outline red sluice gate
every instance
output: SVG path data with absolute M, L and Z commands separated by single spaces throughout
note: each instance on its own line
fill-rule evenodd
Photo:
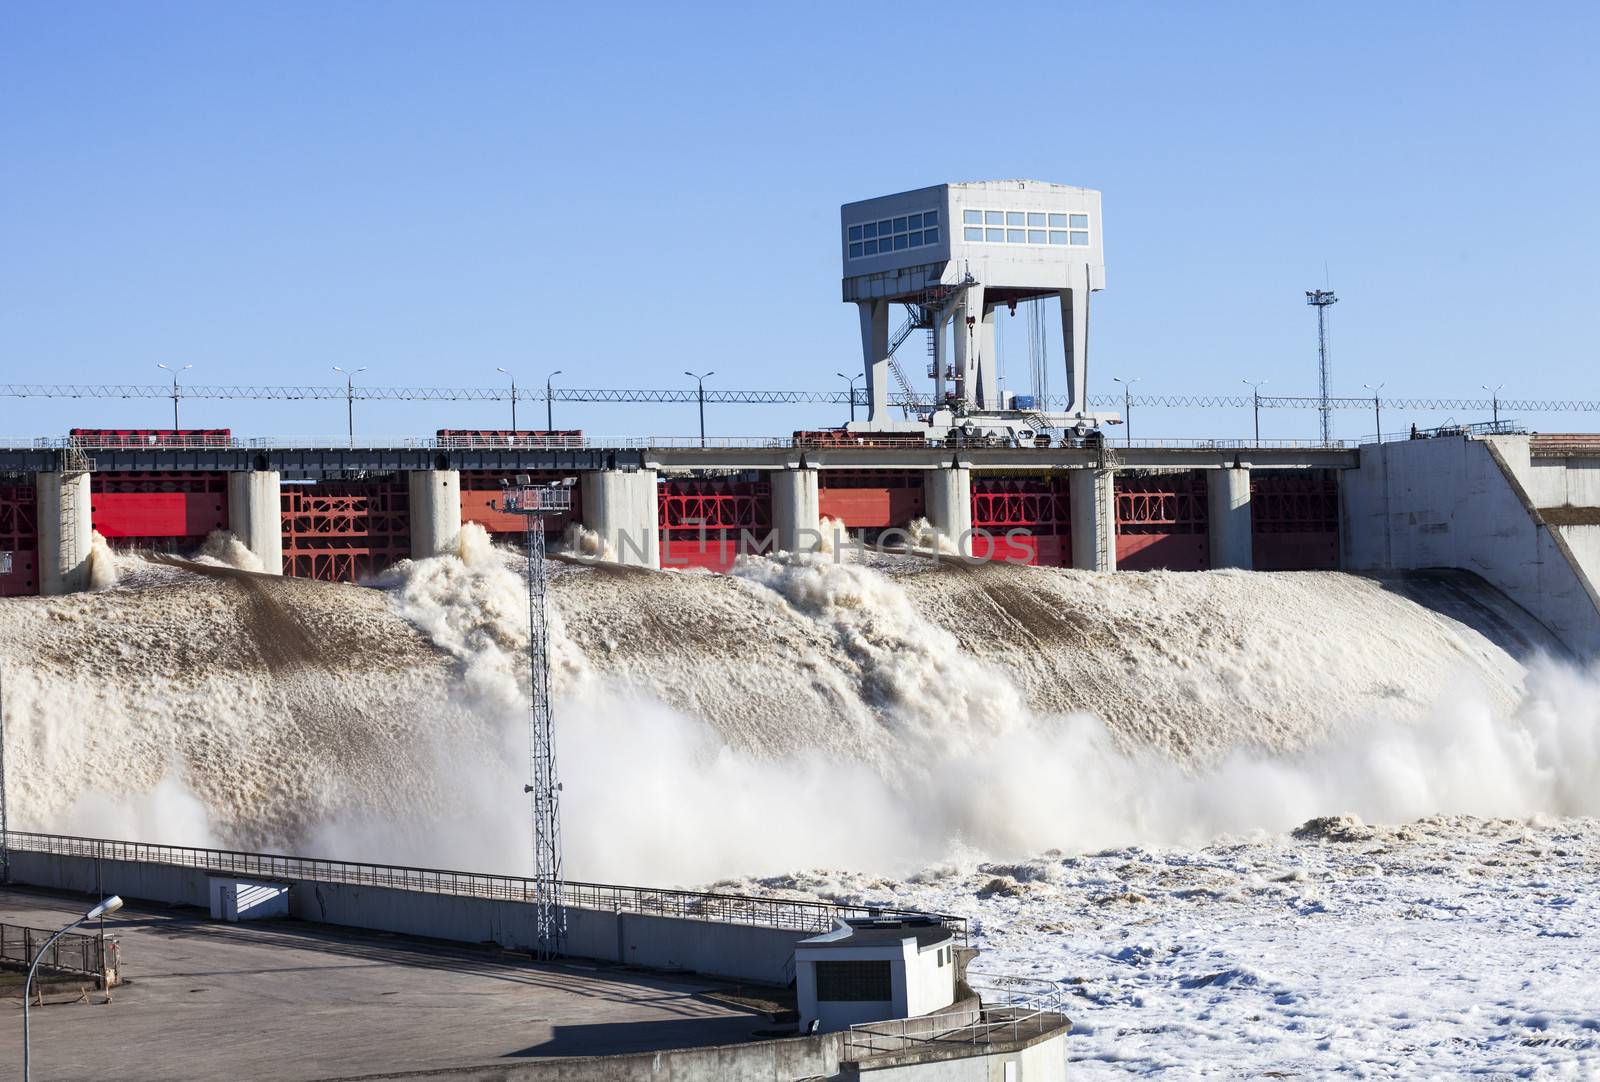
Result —
M 767 538 L 772 527 L 770 482 L 726 480 L 673 480 L 659 486 L 658 509 L 662 566 L 670 568 L 700 567 L 719 572 L 727 572 L 738 555 L 754 553 Z
M 95 472 L 90 477 L 92 527 L 114 548 L 187 553 L 199 547 L 211 531 L 228 529 L 228 480 L 225 472 Z
M 0 551 L 11 552 L 10 570 L 0 573 L 0 596 L 26 596 L 39 594 L 38 541 L 36 491 L 32 484 L 10 483 L 0 485 Z
M 1116 478 L 1116 500 L 1117 568 L 1124 570 L 1204 570 L 1210 567 L 1208 492 L 1205 475 L 1195 472 Z
M 1256 570 L 1338 570 L 1340 566 L 1340 502 L 1338 477 L 1326 471 L 1258 472 L 1251 477 L 1252 535 L 1253 562 Z
M 1044 566 L 1070 567 L 1072 562 L 1069 483 L 1066 476 L 1058 474 L 1044 477 L 974 477 L 972 481 L 973 524 L 972 555 L 977 558 Z
M 410 525 L 409 490 L 406 481 L 326 481 L 313 484 L 284 484 L 281 497 L 283 559 L 285 575 L 337 582 L 358 582 L 410 556 Z

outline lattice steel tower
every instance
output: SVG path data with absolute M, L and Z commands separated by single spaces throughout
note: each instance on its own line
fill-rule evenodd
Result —
M 529 616 L 530 713 L 530 781 L 523 790 L 533 795 L 532 820 L 536 922 L 535 956 L 545 961 L 564 954 L 566 920 L 563 902 L 562 846 L 560 832 L 560 783 L 558 779 L 550 695 L 550 669 L 548 649 L 547 592 L 548 573 L 545 558 L 544 517 L 571 510 L 571 481 L 554 485 L 533 485 L 526 474 L 517 476 L 515 484 L 504 484 L 500 510 L 524 516 L 527 560 L 526 570 Z
M 1306 303 L 1317 308 L 1319 357 L 1319 407 L 1321 426 L 1321 439 L 1324 446 L 1331 446 L 1333 437 L 1332 410 L 1330 400 L 1330 375 L 1326 321 L 1326 309 L 1339 300 L 1332 290 L 1305 291 Z

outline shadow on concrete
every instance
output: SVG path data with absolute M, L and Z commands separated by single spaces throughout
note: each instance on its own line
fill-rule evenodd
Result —
M 1526 662 L 1542 655 L 1568 660 L 1573 658 L 1572 652 L 1551 629 L 1491 584 L 1473 572 L 1448 567 L 1396 573 L 1365 575 L 1386 590 L 1474 630 L 1519 661 Z
M 638 1021 L 554 1026 L 551 1041 L 503 1054 L 508 1058 L 535 1058 L 623 1054 L 722 1044 L 734 1044 L 757 1039 L 757 1030 L 772 1026 L 762 1018 L 753 1016 L 714 1019 Z

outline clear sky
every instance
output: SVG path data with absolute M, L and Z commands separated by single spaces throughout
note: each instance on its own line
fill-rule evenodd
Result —
M 160 382 L 156 362 L 192 363 L 194 383 L 330 383 L 332 364 L 370 367 L 361 379 L 392 385 L 493 385 L 503 365 L 533 385 L 559 367 L 568 386 L 684 386 L 683 369 L 714 369 L 723 388 L 834 388 L 860 365 L 855 309 L 839 302 L 838 205 L 950 179 L 1032 178 L 1103 189 L 1108 290 L 1095 296 L 1092 393 L 1122 374 L 1150 393 L 1238 393 L 1246 377 L 1286 394 L 1315 389 L 1314 320 L 1302 293 L 1332 282 L 1335 390 L 1463 396 L 1500 383 L 1518 397 L 1600 398 L 1595 349 L 1600 8 L 1591 3 L 1356 3 L 1311 7 L 1278 3 L 643 5 L 496 3 L 6 3 L 0 11 L 0 349 L 6 381 Z M 189 403 L 183 421 L 253 434 L 342 432 L 344 403 Z M 170 424 L 165 402 L 2 401 L 1 434 L 61 433 L 72 424 Z M 393 433 L 507 424 L 504 405 L 357 405 L 360 429 Z M 694 430 L 693 406 L 567 406 L 555 422 L 597 433 L 680 434 Z M 718 407 L 708 420 L 715 434 L 759 434 L 843 421 L 843 407 Z M 1139 436 L 1247 432 L 1248 412 L 1151 410 L 1134 418 Z M 1312 436 L 1312 413 L 1268 414 L 1265 435 Z M 1003 328 L 1012 383 L 1027 371 L 1022 319 Z M 1542 417 L 1543 428 L 1596 428 L 1600 417 Z M 1341 435 L 1371 432 L 1366 414 L 1342 414 Z

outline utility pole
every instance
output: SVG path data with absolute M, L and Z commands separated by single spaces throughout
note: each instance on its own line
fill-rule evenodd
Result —
M 179 383 L 178 372 L 192 369 L 193 364 L 186 364 L 176 369 L 158 361 L 157 367 L 172 373 L 172 391 L 171 396 L 173 403 L 173 427 L 175 431 L 179 429 L 179 402 L 181 393 Z
M 556 370 L 547 377 L 546 393 L 547 415 L 547 421 L 546 432 L 553 432 L 553 397 L 552 382 L 555 375 L 562 374 L 562 370 Z
M 518 432 L 517 423 L 517 388 L 515 376 L 503 367 L 497 366 L 496 371 L 509 377 L 510 381 L 511 405 L 511 417 L 512 433 Z
M 349 446 L 353 448 L 354 444 L 353 433 L 353 375 L 366 371 L 366 366 L 359 367 L 351 372 L 346 370 L 336 365 L 331 369 L 347 376 L 347 422 Z
M 1306 303 L 1317 308 L 1319 361 L 1319 385 L 1321 424 L 1321 441 L 1324 446 L 1331 446 L 1333 437 L 1332 410 L 1330 399 L 1330 376 L 1326 322 L 1326 309 L 1339 300 L 1332 290 L 1305 291 Z
M 560 811 L 561 785 L 558 778 L 551 702 L 544 517 L 571 511 L 571 479 L 555 485 L 534 485 L 527 474 L 518 474 L 514 485 L 503 482 L 500 511 L 525 516 L 526 574 L 529 614 L 530 727 L 530 781 L 523 790 L 534 797 L 532 810 L 536 957 L 548 961 L 563 955 L 567 929 L 564 905 Z
M 1376 436 L 1376 441 L 1381 444 L 1382 440 L 1381 417 L 1381 403 L 1380 392 L 1386 384 L 1382 383 L 1375 386 L 1368 384 L 1363 384 L 1364 388 L 1373 392 L 1375 416 Z
M 851 422 L 856 421 L 856 405 L 854 395 L 854 381 L 864 378 L 864 373 L 853 376 L 848 376 L 841 372 L 837 372 L 838 377 L 846 380 L 849 387 L 849 395 L 850 417 Z
M 1254 381 L 1242 380 L 1244 384 L 1252 387 L 1253 395 L 1254 421 L 1254 441 L 1256 446 L 1260 447 L 1260 428 L 1259 424 L 1260 410 L 1260 398 L 1259 387 L 1270 381 Z
M 703 449 L 706 445 L 705 418 L 704 406 L 705 402 L 703 380 L 713 375 L 715 371 L 709 371 L 701 376 L 685 370 L 684 374 L 696 379 L 698 387 L 699 418 L 700 426 L 700 445 Z
M 1137 377 L 1130 380 L 1124 380 L 1120 377 L 1113 377 L 1113 381 L 1122 384 L 1124 388 L 1125 405 L 1123 422 L 1125 427 L 1125 445 L 1131 447 L 1131 386 L 1135 383 L 1139 382 L 1142 377 Z
M 1490 389 L 1487 385 L 1481 385 L 1484 390 L 1491 392 L 1492 398 L 1493 422 L 1496 429 L 1498 429 L 1499 420 L 1498 411 L 1498 392 L 1506 386 L 1502 384 Z

